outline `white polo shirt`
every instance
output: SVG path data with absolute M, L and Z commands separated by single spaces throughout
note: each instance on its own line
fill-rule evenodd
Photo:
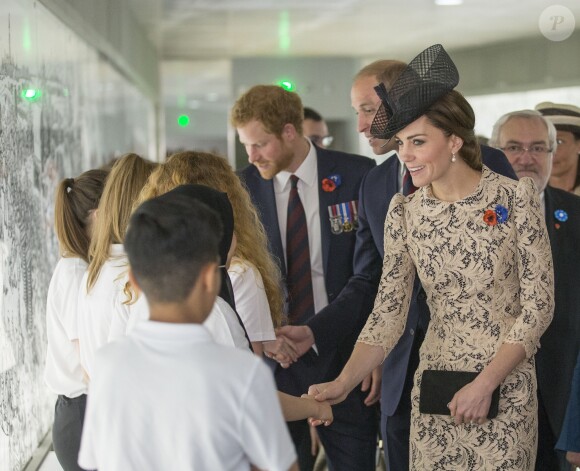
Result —
M 244 350 L 250 351 L 248 341 L 236 314 L 227 302 L 227 301 L 217 296 L 211 312 L 203 324 L 205 328 L 209 331 L 214 341 L 220 345 L 238 348 Z
M 99 276 L 91 290 L 87 293 L 87 284 L 88 272 L 86 272 L 82 280 L 78 298 L 79 320 L 78 329 L 81 364 L 91 379 L 95 352 L 101 347 L 108 342 L 114 310 L 114 301 L 124 288 L 125 276 L 128 269 L 128 262 L 122 244 L 112 244 L 109 259 L 103 264 Z
M 250 341 L 255 342 L 259 342 L 273 340 L 276 338 L 270 309 L 262 277 L 257 268 L 250 262 L 237 257 L 233 257 L 228 273 L 230 277 L 234 294 L 236 309 L 245 326 Z
M 228 471 L 249 470 L 250 463 L 271 471 L 287 471 L 297 457 L 283 418 L 272 375 L 261 359 L 248 352 L 215 344 L 206 328 L 197 324 L 174 324 L 146 321 L 140 323 L 128 336 L 105 346 L 97 354 L 89 394 L 78 465 L 84 468 L 112 471 L 151 470 L 207 471 L 211 470 Z
M 79 258 L 61 258 L 57 264 L 53 273 L 48 290 L 46 312 L 47 338 L 48 342 L 44 376 L 46 382 L 49 388 L 53 393 L 73 398 L 86 393 L 86 385 L 83 380 L 83 374 L 81 366 L 78 345 L 75 341 L 78 339 L 78 297 L 81 281 L 86 271 L 87 265 L 85 261 Z

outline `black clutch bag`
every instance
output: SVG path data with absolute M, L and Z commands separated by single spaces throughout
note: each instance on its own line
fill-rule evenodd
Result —
M 453 398 L 456 392 L 475 379 L 479 373 L 474 372 L 437 370 L 423 370 L 420 392 L 419 409 L 420 413 L 429 414 L 450 415 L 450 411 L 447 405 Z M 495 418 L 498 413 L 499 399 L 499 385 L 492 394 L 492 398 L 490 408 L 487 417 L 489 419 Z

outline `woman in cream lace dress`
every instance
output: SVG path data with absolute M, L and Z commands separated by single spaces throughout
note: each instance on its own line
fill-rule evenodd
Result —
M 385 224 L 385 252 L 382 278 L 374 308 L 358 340 L 350 360 L 335 381 L 311 386 L 310 393 L 338 402 L 390 353 L 404 330 L 415 275 L 419 277 L 427 295 L 431 319 L 420 353 L 420 363 L 414 378 L 411 421 L 410 468 L 416 470 L 534 470 L 537 433 L 537 413 L 534 356 L 540 337 L 552 319 L 554 302 L 552 263 L 549 242 L 540 203 L 531 179 L 525 178 L 518 182 L 507 179 L 481 166 L 479 147 L 473 133 L 474 113 L 461 94 L 452 90 L 440 94 L 432 102 L 401 118 L 396 114 L 388 116 L 390 130 L 380 137 L 395 139 L 399 146 L 399 157 L 407 167 L 418 190 L 408 197 L 398 194 L 392 199 Z M 425 369 L 478 372 L 477 378 L 456 392 L 448 407 L 451 415 L 420 414 L 419 403 L 422 373 Z M 500 389 L 499 412 L 496 418 L 487 419 L 492 393 L 499 385 Z M 388 102 L 387 114 L 398 107 Z
M 386 354 L 394 347 L 404 328 L 415 273 L 419 276 L 428 298 L 431 320 L 421 351 L 412 397 L 411 461 L 415 469 L 534 469 L 537 420 L 536 386 L 533 356 L 538 345 L 538 340 L 548 324 L 552 302 L 551 263 L 542 214 L 531 179 L 514 182 L 484 168 L 475 191 L 464 198 L 453 202 L 442 201 L 434 196 L 431 187 L 424 187 L 408 198 L 398 195 L 392 200 L 387 219 L 383 276 L 373 313 L 358 340 L 364 344 L 381 346 Z M 474 413 L 464 412 L 462 424 L 456 425 L 453 416 L 419 414 L 420 380 L 424 369 L 481 372 L 493 359 L 502 344 L 520 348 L 526 356 L 501 382 L 499 412 L 495 419 L 485 420 Z M 483 219 L 487 209 L 496 213 L 497 208 L 507 208 L 505 221 Z

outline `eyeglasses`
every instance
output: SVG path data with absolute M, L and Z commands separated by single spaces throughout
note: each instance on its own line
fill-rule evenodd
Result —
M 505 147 L 500 147 L 500 149 L 511 156 L 516 157 L 520 157 L 526 152 L 535 157 L 541 157 L 547 154 L 552 152 L 552 149 L 544 145 L 533 145 L 529 147 L 525 147 L 520 145 L 510 145 Z
M 310 135 L 312 136 L 308 136 L 313 143 L 319 146 L 323 147 L 327 147 L 331 145 L 333 141 L 334 137 L 329 135 L 327 136 Z

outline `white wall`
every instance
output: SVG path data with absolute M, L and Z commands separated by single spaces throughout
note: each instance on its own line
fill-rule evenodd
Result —
M 150 132 L 154 118 L 154 103 L 98 50 L 88 44 L 39 3 L 33 0 L 1 0 L 0 12 L 0 471 L 21 470 L 51 426 L 55 396 L 50 395 L 43 381 L 43 372 L 46 346 L 45 311 L 46 293 L 52 270 L 58 257 L 57 243 L 53 229 L 53 196 L 57 183 L 64 177 L 73 177 L 90 168 L 102 165 L 112 157 L 132 150 L 146 156 L 155 148 L 155 136 Z M 27 88 L 41 89 L 42 95 L 35 103 L 24 100 L 20 94 Z
M 546 101 L 550 101 L 554 103 L 572 104 L 576 106 L 580 106 L 580 87 L 565 87 L 563 88 L 551 88 L 539 90 L 472 96 L 467 97 L 475 112 L 476 118 L 476 134 L 485 136 L 489 138 L 494 124 L 503 114 L 519 110 L 530 109 L 534 109 L 537 104 Z

